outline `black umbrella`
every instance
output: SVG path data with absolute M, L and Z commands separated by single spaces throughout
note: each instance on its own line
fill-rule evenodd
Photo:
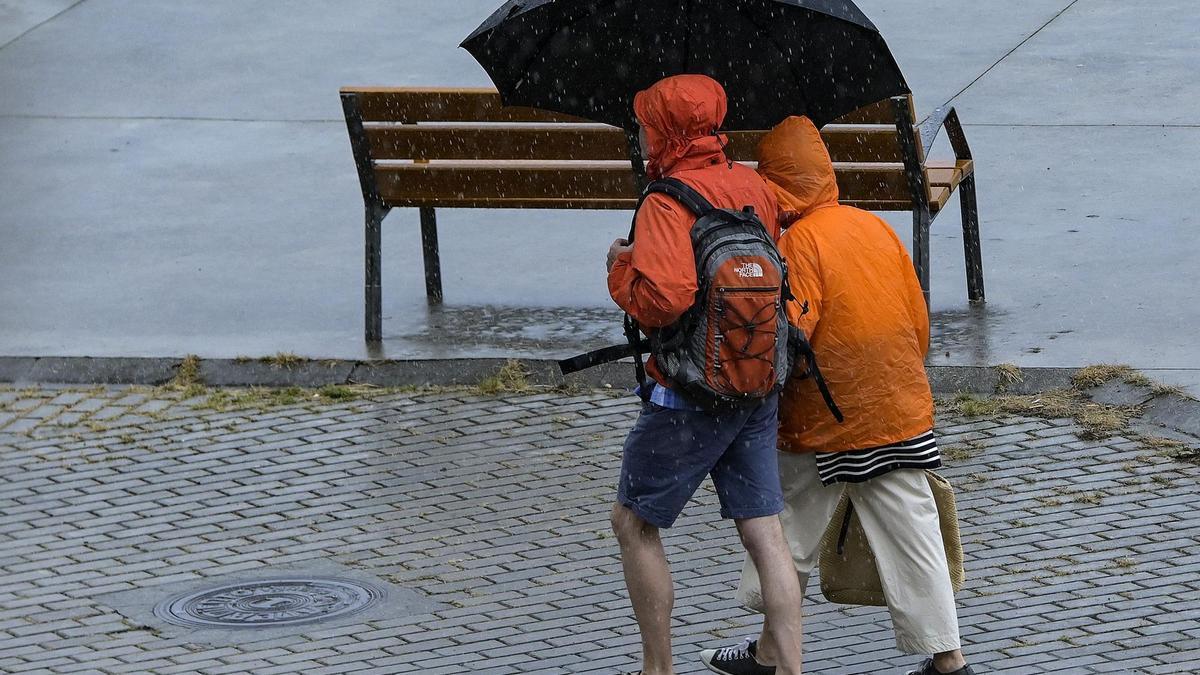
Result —
M 666 76 L 685 73 L 705 73 L 723 84 L 730 97 L 727 129 L 766 129 L 790 115 L 805 114 L 819 126 L 858 108 L 909 91 L 893 56 L 873 23 L 849 0 L 510 0 L 461 43 L 486 69 L 506 105 L 537 107 L 631 129 L 633 94 Z

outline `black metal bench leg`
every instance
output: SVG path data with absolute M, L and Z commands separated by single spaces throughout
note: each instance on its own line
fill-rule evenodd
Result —
M 962 218 L 964 249 L 969 302 L 973 304 L 981 304 L 985 302 L 985 294 L 978 211 L 976 195 L 975 177 L 972 175 L 965 178 L 959 185 L 959 190 Z
M 927 211 L 918 208 L 913 211 L 913 261 L 917 276 L 928 308 L 930 301 L 930 232 L 932 217 Z
M 430 207 L 421 207 L 420 210 L 421 229 L 427 299 L 428 304 L 440 304 L 443 300 L 443 294 L 440 264 L 440 257 L 435 209 Z
M 381 225 L 387 210 L 370 205 L 366 207 L 365 222 L 365 338 L 367 342 L 379 342 L 382 338 L 381 254 Z

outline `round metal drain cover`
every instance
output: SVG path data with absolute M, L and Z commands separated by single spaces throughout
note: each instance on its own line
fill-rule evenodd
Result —
M 191 627 L 234 628 L 277 627 L 322 621 L 353 614 L 371 607 L 383 597 L 383 591 L 362 582 L 332 578 L 278 578 L 230 584 L 174 597 L 155 607 L 155 614 L 168 622 Z

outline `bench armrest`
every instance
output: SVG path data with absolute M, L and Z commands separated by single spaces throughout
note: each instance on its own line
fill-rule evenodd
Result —
M 924 156 L 928 157 L 934 142 L 941 128 L 945 127 L 951 144 L 957 159 L 964 160 L 972 159 L 972 155 L 955 108 L 948 105 L 935 110 L 923 121 L 918 129 L 923 150 Z

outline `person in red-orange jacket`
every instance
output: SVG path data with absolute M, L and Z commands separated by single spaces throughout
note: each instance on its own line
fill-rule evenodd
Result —
M 626 440 L 612 525 L 619 543 L 628 591 L 642 635 L 643 675 L 673 674 L 670 627 L 673 598 L 672 581 L 658 530 L 670 527 L 707 474 L 712 476 L 725 518 L 733 519 L 761 579 L 775 644 L 780 645 L 779 672 L 792 675 L 801 673 L 800 591 L 777 515 L 783 507 L 776 456 L 778 396 L 774 394 L 755 406 L 716 414 L 705 411 L 670 386 L 651 360 L 647 369 L 655 381 L 647 383 L 642 412 Z M 779 208 L 768 186 L 752 169 L 730 161 L 722 150 L 726 139 L 719 132 L 728 106 L 721 84 L 700 74 L 666 78 L 636 96 L 635 106 L 649 178 L 673 177 L 682 181 L 718 208 L 741 210 L 749 205 L 777 238 Z M 655 192 L 646 199 L 635 216 L 634 243 L 618 239 L 608 252 L 608 284 L 613 300 L 642 326 L 652 329 L 674 324 L 694 303 L 698 282 L 690 233 L 697 217 L 672 198 Z

